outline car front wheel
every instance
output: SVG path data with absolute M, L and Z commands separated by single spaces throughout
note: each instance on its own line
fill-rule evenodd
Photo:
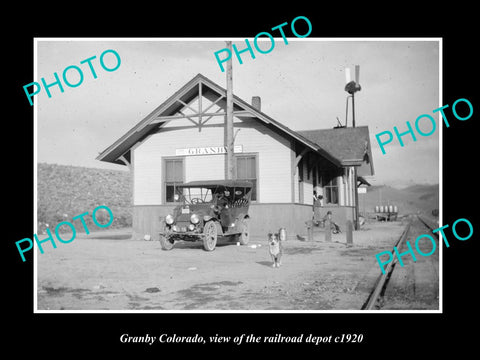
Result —
M 160 242 L 162 250 L 171 250 L 174 246 L 174 242 L 170 240 L 170 239 L 163 235 L 160 235 Z
M 211 251 L 215 249 L 217 241 L 217 227 L 214 221 L 210 221 L 205 224 L 203 231 L 204 236 L 203 241 L 204 250 L 209 251 Z

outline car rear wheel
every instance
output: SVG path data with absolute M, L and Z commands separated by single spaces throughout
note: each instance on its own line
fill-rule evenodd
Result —
M 205 224 L 203 231 L 204 235 L 203 242 L 204 249 L 207 251 L 211 251 L 215 249 L 217 241 L 218 234 L 217 233 L 217 227 L 214 221 L 210 221 Z
M 243 219 L 242 220 L 242 230 L 239 236 L 239 241 L 241 245 L 247 245 L 249 241 L 249 227 L 248 220 L 249 219 L 245 218 Z
M 169 240 L 168 238 L 163 235 L 160 235 L 160 242 L 162 250 L 171 250 L 174 246 L 174 242 Z

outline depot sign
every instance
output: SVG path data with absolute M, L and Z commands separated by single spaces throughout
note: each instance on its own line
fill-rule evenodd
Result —
M 190 148 L 176 149 L 176 155 L 179 156 L 200 155 L 227 154 L 227 150 L 226 146 L 213 146 L 211 147 L 202 147 Z M 235 145 L 234 148 L 234 153 L 243 153 L 243 145 Z

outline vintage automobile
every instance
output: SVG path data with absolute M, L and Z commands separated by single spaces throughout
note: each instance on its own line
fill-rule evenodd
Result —
M 215 249 L 218 236 L 224 236 L 245 245 L 249 242 L 248 213 L 251 197 L 252 183 L 247 181 L 231 180 L 223 180 L 213 181 L 194 181 L 177 186 L 177 192 L 174 200 L 183 202 L 174 208 L 173 213 L 169 214 L 162 219 L 160 238 L 162 250 L 171 250 L 177 240 L 189 241 L 203 241 L 203 250 L 210 251 Z

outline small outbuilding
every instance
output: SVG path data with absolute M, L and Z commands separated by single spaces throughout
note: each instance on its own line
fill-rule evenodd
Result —
M 354 168 L 357 168 L 357 179 L 374 174 L 368 126 L 301 131 L 294 131 L 262 112 L 260 97 L 254 96 L 250 104 L 234 95 L 234 145 L 235 179 L 250 181 L 253 185 L 250 209 L 250 232 L 252 236 L 265 235 L 270 231 L 285 227 L 289 236 L 305 232 L 305 222 L 312 218 L 315 191 L 319 199 L 320 213 L 331 210 L 335 222 L 342 227 L 347 219 L 353 220 L 355 215 L 355 192 L 360 182 L 355 183 Z M 160 229 L 160 217 L 167 215 L 176 205 L 174 195 L 177 185 L 196 180 L 217 180 L 226 179 L 226 148 L 225 144 L 226 90 L 202 75 L 198 74 L 120 138 L 98 155 L 97 160 L 128 166 L 132 174 L 133 192 L 133 222 L 134 238 L 143 239 L 146 234 L 157 240 Z

